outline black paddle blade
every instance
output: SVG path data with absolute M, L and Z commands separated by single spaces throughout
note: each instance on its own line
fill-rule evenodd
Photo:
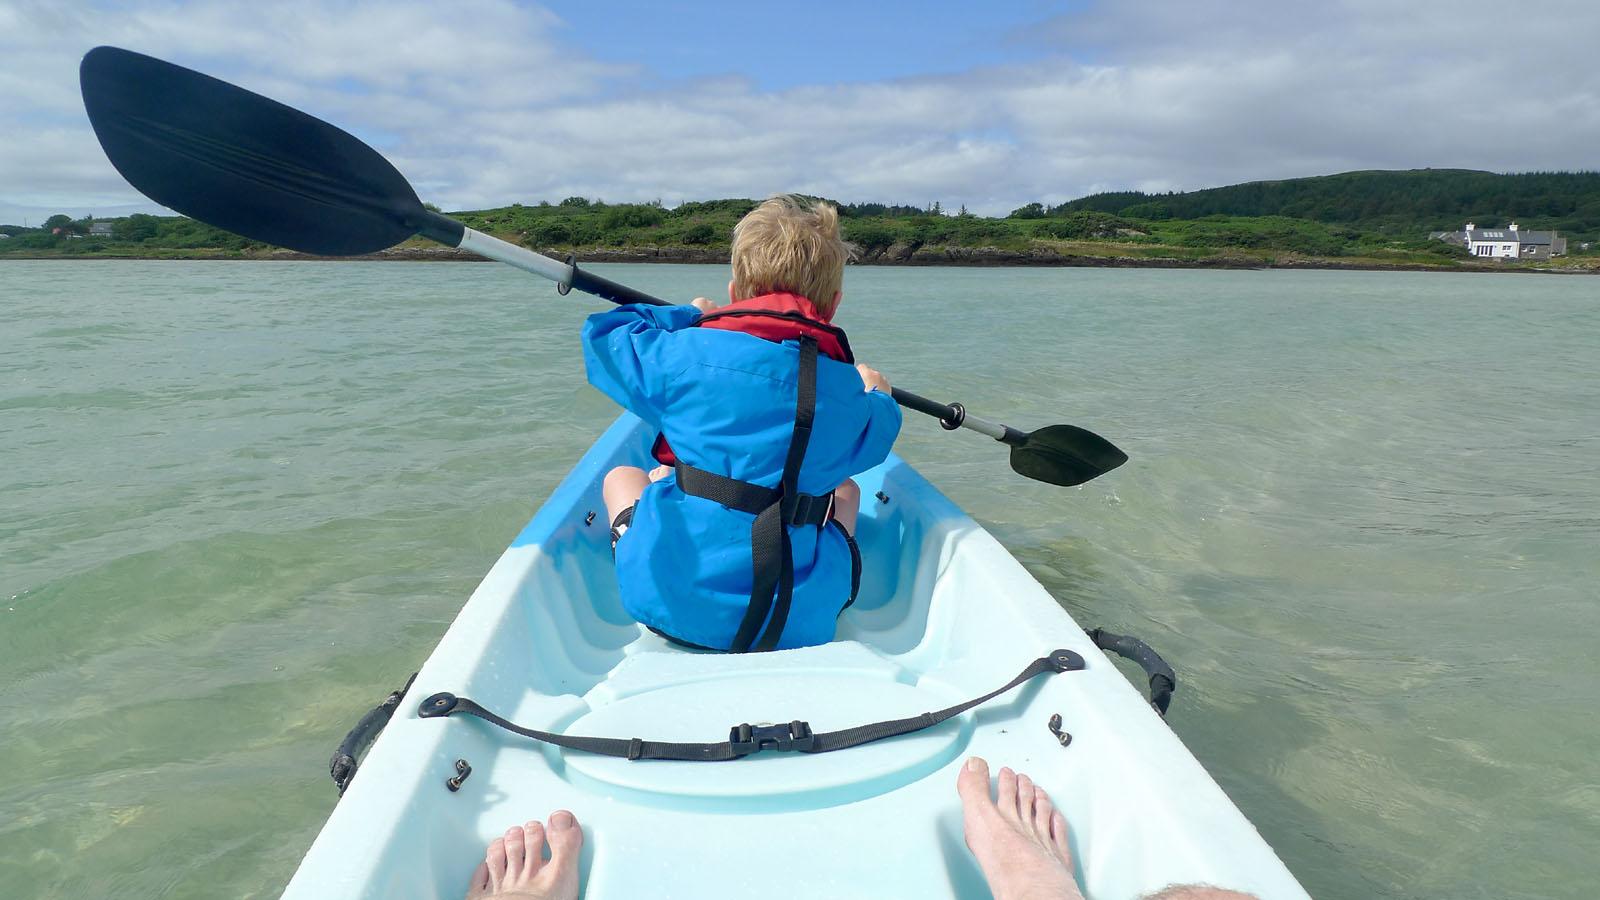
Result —
M 1070 425 L 1061 424 L 1046 427 L 1026 435 L 1022 441 L 1011 448 L 1010 461 L 1015 472 L 1032 479 L 1062 486 L 1079 485 L 1114 469 L 1126 462 L 1129 457 L 1107 440 L 1092 432 Z
M 138 53 L 102 46 L 88 52 L 80 66 L 81 89 L 90 121 L 111 163 L 132 185 L 154 201 L 193 218 L 255 240 L 319 255 L 354 255 L 385 249 L 414 235 L 428 216 L 412 188 L 402 175 L 376 151 L 347 132 L 290 107 L 209 76 Z

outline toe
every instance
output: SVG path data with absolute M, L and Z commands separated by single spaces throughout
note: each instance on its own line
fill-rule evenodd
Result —
M 478 900 L 488 893 L 490 886 L 488 867 L 486 863 L 479 863 L 470 880 L 466 900 Z
M 556 897 L 576 897 L 578 889 L 578 864 L 583 840 L 582 829 L 570 811 L 561 810 L 552 814 L 548 821 L 547 836 L 551 851 L 551 860 L 541 874 L 541 879 L 550 887 L 550 895 Z
M 486 852 L 485 864 L 489 878 L 491 890 L 498 892 L 505 879 L 507 866 L 507 859 L 504 839 L 496 838 L 490 844 Z
M 1039 789 L 1036 795 L 1032 825 L 1032 829 L 1036 838 L 1040 843 L 1048 846 L 1050 842 L 1051 830 L 1051 820 L 1054 814 L 1054 806 L 1046 793 Z
M 525 841 L 523 830 L 520 826 L 512 826 L 505 832 L 503 843 L 507 862 L 505 880 L 512 884 L 516 884 L 523 874 L 523 866 L 525 854 Z
M 1051 819 L 1050 837 L 1052 846 L 1057 855 L 1069 869 L 1073 866 L 1070 849 L 1068 824 L 1064 816 L 1058 810 Z
M 542 824 L 536 820 L 526 823 L 523 828 L 524 840 L 524 864 L 525 877 L 530 877 L 536 874 L 544 864 L 543 854 L 545 841 L 545 830 Z
M 993 808 L 993 802 L 990 795 L 990 775 L 987 763 L 983 758 L 974 756 L 969 758 L 962 767 L 957 780 L 957 790 L 965 809 L 970 812 L 987 807 Z
M 566 859 L 575 858 L 583 843 L 582 830 L 573 814 L 565 810 L 559 810 L 550 816 L 548 830 L 548 839 L 551 849 L 552 865 Z
M 998 775 L 996 804 L 1002 816 L 1012 823 L 1018 823 L 1018 780 L 1016 774 L 1008 767 L 1002 767 Z
M 1019 822 L 1031 830 L 1035 812 L 1036 788 L 1031 779 L 1026 774 L 1019 774 L 1017 778 Z

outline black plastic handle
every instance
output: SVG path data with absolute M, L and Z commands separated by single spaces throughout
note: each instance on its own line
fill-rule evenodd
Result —
M 330 761 L 330 774 L 341 796 L 353 779 L 359 767 L 358 761 L 386 726 L 416 677 L 414 672 L 402 688 L 389 694 L 387 698 L 375 708 L 367 712 L 347 734 L 336 750 Z
M 660 306 L 671 305 L 668 301 L 649 295 L 637 290 L 602 277 L 580 268 L 574 262 L 570 287 L 589 294 L 620 304 L 630 304 L 637 303 Z
M 1112 633 L 1099 627 L 1087 632 L 1097 647 L 1138 663 L 1149 678 L 1150 694 L 1150 703 L 1157 712 L 1164 716 L 1176 687 L 1176 673 L 1155 650 L 1138 638 Z
M 953 420 L 958 418 L 958 412 L 956 407 L 932 400 L 894 386 L 891 390 L 892 398 L 901 405 L 911 409 L 934 417 L 942 420 Z

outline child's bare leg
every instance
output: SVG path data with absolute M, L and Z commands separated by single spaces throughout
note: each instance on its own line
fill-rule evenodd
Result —
M 847 534 L 854 535 L 860 502 L 860 489 L 852 479 L 847 479 L 834 490 L 834 500 L 833 517 L 843 528 Z
M 643 469 L 632 466 L 619 466 L 607 473 L 603 483 L 603 496 L 606 507 L 608 523 L 613 523 L 622 512 L 636 504 L 645 489 L 651 481 Z

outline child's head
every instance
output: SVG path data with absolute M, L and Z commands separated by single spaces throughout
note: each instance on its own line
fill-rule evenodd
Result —
M 731 300 L 742 300 L 769 293 L 786 292 L 808 297 L 824 317 L 831 317 L 840 299 L 845 264 L 852 255 L 852 248 L 840 238 L 837 211 L 830 203 L 806 201 L 791 195 L 779 195 L 762 203 L 739 222 L 733 231 Z

